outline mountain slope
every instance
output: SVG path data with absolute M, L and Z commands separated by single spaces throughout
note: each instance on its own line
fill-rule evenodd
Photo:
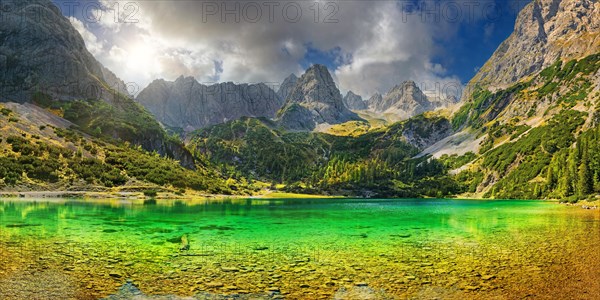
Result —
M 189 136 L 188 146 L 197 153 L 206 156 L 212 164 L 221 166 L 221 172 L 236 178 L 249 178 L 288 184 L 288 191 L 299 192 L 389 197 L 394 196 L 412 197 L 425 195 L 434 196 L 457 192 L 457 186 L 443 172 L 442 167 L 437 161 L 426 158 L 410 159 L 423 148 L 427 146 L 442 133 L 451 134 L 451 126 L 447 120 L 440 118 L 428 119 L 422 116 L 422 119 L 398 123 L 388 128 L 372 131 L 357 137 L 337 136 L 315 132 L 289 132 L 280 130 L 275 122 L 264 119 L 245 118 L 206 128 L 195 132 Z
M 285 100 L 296 84 L 298 78 L 295 74 L 291 74 L 283 81 L 279 88 L 277 92 L 277 94 L 284 102 Z
M 368 108 L 371 111 L 382 115 L 391 121 L 405 120 L 423 113 L 434 110 L 447 107 L 455 102 L 451 98 L 443 99 L 434 98 L 430 99 L 427 95 L 424 94 L 414 81 L 407 81 L 393 87 L 383 96 L 377 93 L 370 98 L 367 102 Z
M 0 191 L 75 191 L 116 192 L 154 190 L 160 190 L 180 193 L 185 189 L 221 194 L 233 192 L 220 175 L 209 168 L 200 166 L 194 171 L 182 167 L 174 160 L 161 157 L 125 143 L 110 143 L 105 140 L 92 137 L 76 129 L 76 125 L 33 104 L 1 103 L 0 108 Z
M 344 105 L 342 97 L 329 72 L 325 66 L 316 64 L 310 67 L 298 80 L 286 99 L 285 105 L 277 115 L 281 125 L 285 128 L 293 130 L 313 130 L 319 124 L 338 124 L 353 120 L 360 120 L 359 116 L 352 112 Z
M 506 198 L 536 198 L 583 199 L 600 191 L 600 156 L 598 148 L 600 125 L 600 53 L 578 60 L 573 60 L 563 64 L 560 60 L 531 79 L 493 93 L 482 90 L 476 94 L 474 103 L 465 105 L 455 116 L 455 124 L 468 124 L 467 130 L 484 138 L 473 161 L 459 177 L 470 182 L 470 191 L 482 193 L 485 197 Z
M 363 100 L 361 96 L 355 94 L 351 91 L 348 91 L 346 95 L 345 95 L 343 99 L 344 105 L 348 108 L 352 110 L 363 110 L 367 109 L 367 102 Z
M 42 93 L 56 100 L 66 100 L 94 98 L 109 101 L 115 101 L 117 92 L 126 94 L 125 84 L 112 73 L 95 60 L 86 48 L 82 38 L 69 21 L 50 0 L 33 0 L 31 1 L 13 1 L 7 11 L 2 11 L 2 22 L 0 22 L 0 39 L 2 43 L 0 50 L 0 75 L 1 97 L 0 101 L 29 102 L 37 93 Z
M 164 131 L 151 115 L 126 95 L 124 83 L 99 63 L 86 48 L 81 36 L 55 5 L 49 0 L 13 1 L 9 10 L 2 15 L 3 20 L 0 24 L 0 39 L 2 43 L 0 50 L 0 63 L 3 67 L 0 73 L 1 102 L 33 103 L 43 108 L 51 108 L 90 134 L 128 141 L 140 145 L 148 151 L 156 151 L 161 154 L 179 160 L 183 166 L 194 169 L 194 159 L 179 141 L 169 139 Z
M 199 83 L 192 77 L 179 77 L 175 82 L 169 82 L 162 80 L 155 80 L 138 95 L 136 100 L 145 107 L 163 124 L 172 128 L 181 128 L 189 131 L 243 117 L 267 117 L 272 118 L 281 107 L 283 101 L 274 91 L 264 84 L 243 84 L 237 85 L 230 82 L 207 86 Z
M 509 38 L 502 43 L 493 55 L 472 80 L 467 88 L 466 99 L 470 99 L 471 93 L 478 87 L 487 89 L 506 88 L 527 76 L 535 74 L 559 60 L 566 61 L 584 57 L 597 53 L 600 46 L 600 2 L 593 0 L 570 1 L 566 0 L 534 0 L 520 12 L 516 22 L 514 31 Z
M 600 191 L 600 175 L 596 171 L 600 163 L 600 157 L 597 152 L 600 98 L 600 41 L 598 37 L 600 30 L 600 2 L 594 1 L 536 0 L 525 7 L 518 16 L 513 33 L 499 48 L 469 84 L 461 101 L 461 106 L 452 117 L 453 126 L 458 133 L 439 142 L 420 155 L 431 154 L 442 159 L 448 167 L 452 167 L 457 180 L 463 182 L 468 191 L 480 197 L 531 199 L 548 198 L 577 200 L 591 197 Z M 473 151 L 465 153 L 465 148 Z

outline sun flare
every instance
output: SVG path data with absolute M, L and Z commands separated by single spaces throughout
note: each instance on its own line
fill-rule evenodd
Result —
M 131 72 L 152 73 L 156 70 L 158 65 L 157 58 L 157 54 L 153 47 L 146 44 L 141 43 L 133 46 L 127 52 L 127 61 L 126 66 Z

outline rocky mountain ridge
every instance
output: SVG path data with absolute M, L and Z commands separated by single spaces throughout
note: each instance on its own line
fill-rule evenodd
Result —
M 469 84 L 458 109 L 452 117 L 453 126 L 457 133 L 438 142 L 423 153 L 442 158 L 455 168 L 452 172 L 469 186 L 468 191 L 480 197 L 523 199 L 539 199 L 544 198 L 574 201 L 584 199 L 600 192 L 600 174 L 596 171 L 600 162 L 600 153 L 597 149 L 600 114 L 600 42 L 598 37 L 600 20 L 600 3 L 596 1 L 536 0 L 527 5 L 519 14 L 513 34 L 503 43 Z
M 278 94 L 265 84 L 236 84 L 229 82 L 210 85 L 201 84 L 192 77 L 181 77 L 173 82 L 162 80 L 155 80 L 138 95 L 136 100 L 152 113 L 160 122 L 169 127 L 180 128 L 189 131 L 245 117 L 262 117 L 273 118 L 282 105 L 282 101 Z
M 414 81 L 406 81 L 393 87 L 384 95 L 377 93 L 372 96 L 367 102 L 367 109 L 376 113 L 382 114 L 394 121 L 405 120 L 425 112 L 447 107 L 455 103 L 454 98 L 446 96 L 434 97 L 427 96 L 418 86 Z
M 284 106 L 278 115 L 278 120 L 283 127 L 292 130 L 313 130 L 318 124 L 338 124 L 353 120 L 361 120 L 358 116 L 347 108 L 344 104 L 341 94 L 329 72 L 326 66 L 314 64 L 299 78 L 286 99 Z
M 286 78 L 284 80 L 280 86 L 277 92 L 277 94 L 282 100 L 286 99 L 298 80 L 298 78 L 295 74 L 291 74 Z
M 345 95 L 343 99 L 344 105 L 348 108 L 352 110 L 364 110 L 368 108 L 367 102 L 363 100 L 363 98 L 359 95 L 354 94 L 352 91 L 348 91 L 346 95 Z
M 528 76 L 533 75 L 548 67 L 560 59 L 564 62 L 597 53 L 600 48 L 600 2 L 596 0 L 569 1 L 565 0 L 534 0 L 519 13 L 513 32 L 510 37 L 501 44 L 493 55 L 470 82 L 463 96 L 463 100 L 472 100 L 472 93 L 478 87 L 494 90 L 507 87 Z

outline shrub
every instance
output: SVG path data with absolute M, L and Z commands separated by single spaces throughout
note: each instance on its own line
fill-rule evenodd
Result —
M 147 190 L 143 191 L 143 194 L 147 197 L 156 197 L 158 193 L 157 192 L 156 190 Z

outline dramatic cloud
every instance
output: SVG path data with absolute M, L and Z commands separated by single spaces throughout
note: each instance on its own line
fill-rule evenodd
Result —
M 161 78 L 172 80 L 182 75 L 193 76 L 202 82 L 232 81 L 237 82 L 262 82 L 277 83 L 291 73 L 301 74 L 306 64 L 326 60 L 342 90 L 352 90 L 366 97 L 377 91 L 382 92 L 405 80 L 414 80 L 427 90 L 433 86 L 455 85 L 460 81 L 446 71 L 446 67 L 435 62 L 433 58 L 444 51 L 435 41 L 452 38 L 459 23 L 485 18 L 491 9 L 481 10 L 490 0 L 478 1 L 479 5 L 473 6 L 472 1 L 455 1 L 451 6 L 444 2 L 430 1 L 441 5 L 428 7 L 416 5 L 414 1 L 233 1 L 123 1 L 101 0 L 100 5 L 92 7 L 92 20 L 76 16 L 70 20 L 84 38 L 91 52 L 105 65 L 126 81 L 137 83 L 141 89 L 154 79 Z
M 89 31 L 85 26 L 83 22 L 73 17 L 69 17 L 69 20 L 73 26 L 80 34 L 84 40 L 87 48 L 94 56 L 99 56 L 104 52 L 103 45 L 94 34 Z

